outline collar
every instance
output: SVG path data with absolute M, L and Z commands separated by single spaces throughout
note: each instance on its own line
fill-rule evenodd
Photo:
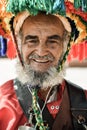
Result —
M 62 100 L 65 87 L 65 83 L 63 80 L 63 83 L 59 85 L 57 90 L 55 94 L 55 90 L 53 94 L 54 95 L 51 95 L 48 101 L 50 101 L 47 103 L 47 107 L 50 113 L 53 117 L 54 119 L 59 111 Z M 57 96 L 56 100 L 54 100 L 56 95 L 56 98 Z M 52 102 L 52 100 L 53 100 L 53 101 Z

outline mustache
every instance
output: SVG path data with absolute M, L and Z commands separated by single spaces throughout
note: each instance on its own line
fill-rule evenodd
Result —
M 53 61 L 54 59 L 54 57 L 53 56 L 48 54 L 49 55 L 40 56 L 37 54 L 31 54 L 29 57 L 29 59 L 37 59 L 46 60 Z

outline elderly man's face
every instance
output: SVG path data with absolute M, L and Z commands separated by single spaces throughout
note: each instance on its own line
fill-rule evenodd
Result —
M 44 72 L 50 68 L 51 67 L 57 66 L 59 60 L 62 54 L 63 50 L 63 40 L 64 30 L 65 32 L 64 27 L 60 21 L 59 19 L 54 16 L 48 15 L 44 15 L 38 14 L 40 15 L 28 17 L 25 21 L 22 27 L 22 53 L 23 59 L 25 63 L 30 65 L 33 70 L 40 72 Z

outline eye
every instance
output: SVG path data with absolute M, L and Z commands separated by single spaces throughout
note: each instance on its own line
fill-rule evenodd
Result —
M 32 45 L 36 45 L 34 44 L 38 43 L 38 37 L 35 35 L 36 36 L 32 35 L 25 35 L 24 38 L 24 44 Z
M 34 44 L 38 42 L 37 40 L 29 40 L 30 43 L 34 43 Z
M 60 43 L 60 41 L 58 40 L 51 40 L 47 41 L 47 44 L 50 45 L 59 45 Z
M 47 46 L 52 49 L 54 49 L 61 46 L 62 42 L 61 44 L 60 40 L 50 40 L 48 41 L 47 42 Z
M 55 44 L 56 42 L 56 45 L 58 41 L 53 40 L 49 40 L 48 43 L 51 44 Z
M 38 40 L 34 39 L 30 40 L 26 40 L 24 44 L 32 45 L 36 45 L 38 42 Z

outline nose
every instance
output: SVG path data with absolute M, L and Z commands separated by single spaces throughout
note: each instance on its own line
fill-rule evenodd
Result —
M 36 50 L 36 53 L 40 56 L 44 56 L 48 54 L 48 49 L 46 45 L 39 44 L 39 45 Z

